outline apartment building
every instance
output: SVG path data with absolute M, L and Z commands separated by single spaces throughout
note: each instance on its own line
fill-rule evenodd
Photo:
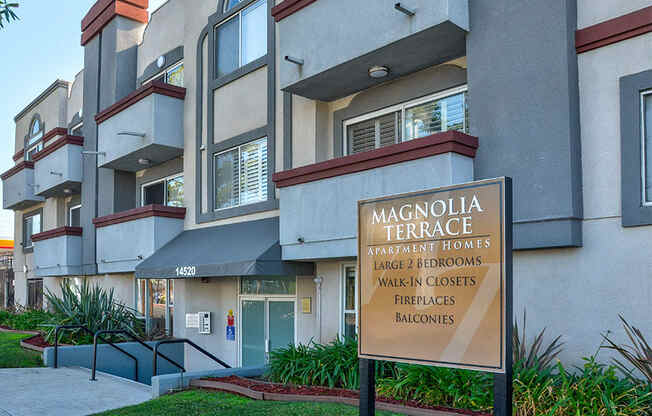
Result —
M 291 343 L 323 342 L 356 333 L 357 200 L 508 175 L 514 182 L 514 278 L 516 315 L 527 309 L 529 327 L 564 335 L 566 358 L 592 354 L 601 343 L 601 333 L 619 328 L 618 313 L 648 332 L 652 328 L 647 317 L 652 295 L 650 260 L 652 212 L 646 122 L 652 122 L 647 93 L 652 90 L 652 9 L 649 0 L 557 0 L 551 1 L 475 0 L 344 1 L 332 0 L 170 0 L 148 17 L 146 0 L 99 0 L 81 22 L 84 68 L 72 83 L 57 81 L 16 116 L 15 167 L 3 174 L 3 208 L 15 210 L 15 302 L 37 306 L 39 287 L 55 291 L 62 279 L 87 279 L 115 290 L 118 297 L 143 315 L 151 332 L 190 339 L 236 367 L 263 364 L 270 350 Z M 198 369 L 213 365 L 188 350 L 185 368 Z

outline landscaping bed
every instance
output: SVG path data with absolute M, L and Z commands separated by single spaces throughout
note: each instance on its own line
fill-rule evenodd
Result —
M 357 406 L 359 402 L 359 391 L 346 389 L 332 388 L 317 386 L 303 386 L 287 385 L 234 376 L 218 378 L 205 378 L 191 383 L 194 387 L 209 388 L 239 394 L 257 400 L 286 401 L 293 402 L 304 401 L 338 403 Z M 477 412 L 466 410 L 453 409 L 437 406 L 427 406 L 414 401 L 404 401 L 383 397 L 377 397 L 377 409 L 412 415 L 434 416 L 457 415 L 482 416 L 490 415 L 489 413 Z

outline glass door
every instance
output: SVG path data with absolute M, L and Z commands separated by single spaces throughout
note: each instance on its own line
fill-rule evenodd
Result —
M 241 300 L 241 307 L 242 345 L 242 367 L 259 366 L 265 365 L 266 360 L 266 347 L 265 342 L 266 338 L 265 323 L 265 300 Z
M 245 367 L 265 365 L 268 360 L 270 351 L 293 344 L 295 339 L 295 300 L 284 298 L 264 298 L 247 298 L 241 299 L 241 365 Z
M 291 344 L 294 344 L 295 334 L 295 300 L 270 300 L 268 302 L 268 349 L 267 353 L 279 348 L 284 348 Z

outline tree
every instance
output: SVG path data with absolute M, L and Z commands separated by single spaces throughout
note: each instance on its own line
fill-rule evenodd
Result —
M 13 20 L 17 20 L 20 18 L 16 14 L 13 9 L 18 8 L 20 4 L 16 3 L 9 3 L 5 0 L 0 0 L 0 28 L 4 28 L 3 22 L 9 22 Z

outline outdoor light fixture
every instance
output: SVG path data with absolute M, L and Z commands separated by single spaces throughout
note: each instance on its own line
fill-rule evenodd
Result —
M 399 1 L 397 4 L 396 2 L 394 8 L 399 11 L 411 17 L 415 15 L 415 11 L 411 9 L 404 7 Z
M 382 66 L 374 66 L 370 68 L 368 72 L 370 77 L 377 79 L 386 77 L 388 75 L 389 71 L 388 67 Z
M 298 58 L 287 55 L 283 58 L 287 61 L 293 63 L 297 65 L 303 65 L 305 60 Z
M 165 56 L 162 55 L 161 57 L 160 55 L 156 62 L 158 68 L 162 68 L 165 64 L 166 60 Z
M 139 158 L 138 160 L 138 164 L 143 165 L 147 165 L 151 164 L 151 161 L 148 159 L 143 158 Z
M 63 191 L 64 194 L 72 194 L 72 190 L 68 188 L 65 188 Z
M 297 240 L 300 244 L 303 244 L 305 241 L 306 240 L 302 237 L 298 237 Z

